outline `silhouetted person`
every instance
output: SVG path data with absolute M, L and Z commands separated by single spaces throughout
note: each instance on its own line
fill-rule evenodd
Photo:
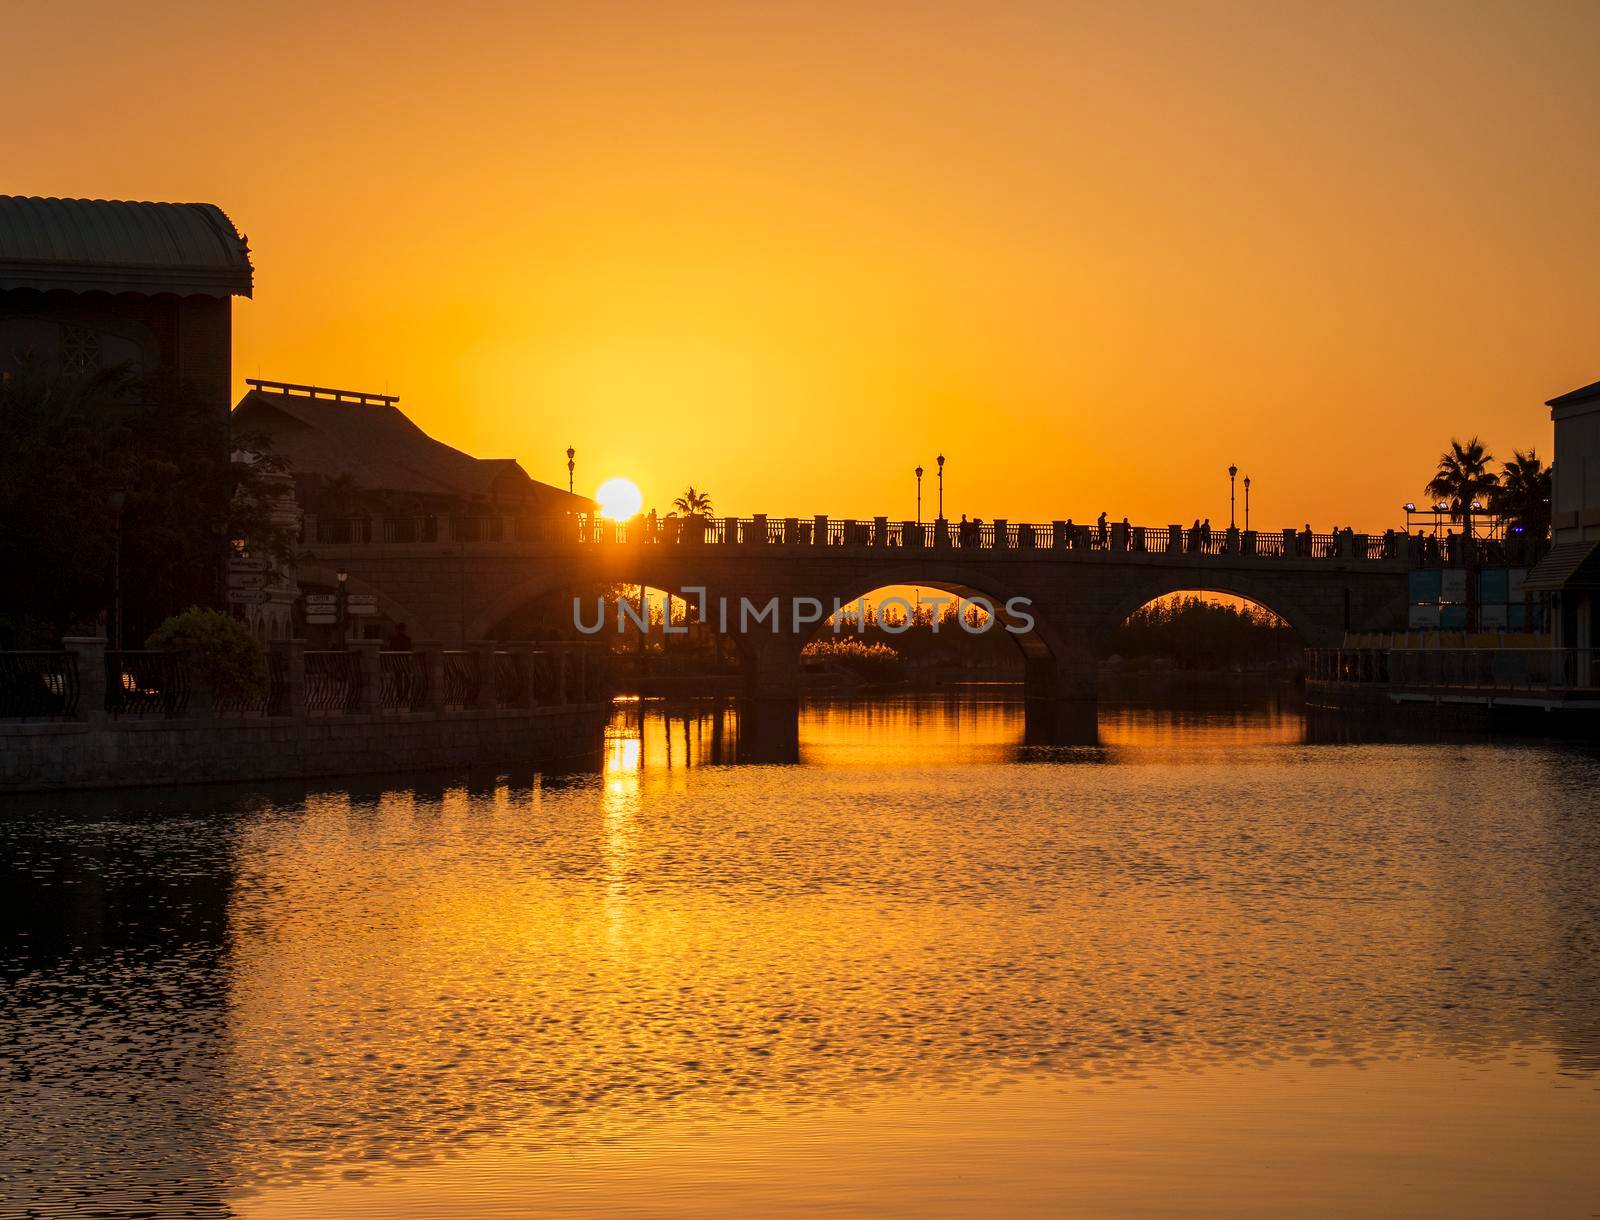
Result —
M 1311 525 L 1308 521 L 1305 525 L 1302 537 L 1301 550 L 1301 554 L 1307 557 L 1312 555 L 1312 544 L 1313 535 Z
M 1205 518 L 1201 525 L 1201 549 L 1203 553 L 1209 553 L 1212 532 L 1209 518 Z
M 971 524 L 964 512 L 958 526 L 958 539 L 959 543 L 962 547 L 966 547 L 970 546 L 972 541 L 971 532 Z
M 1106 512 L 1102 511 L 1097 521 L 1098 544 L 1099 548 L 1103 550 L 1107 548 L 1108 542 L 1107 535 L 1108 531 L 1107 518 Z
M 395 652 L 411 652 L 413 648 L 413 643 L 407 631 L 406 624 L 398 623 L 387 641 L 388 650 Z

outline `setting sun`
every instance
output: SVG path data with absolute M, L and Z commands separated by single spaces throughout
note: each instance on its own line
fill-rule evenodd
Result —
M 613 520 L 621 520 L 635 516 L 641 511 L 643 500 L 641 491 L 635 483 L 623 477 L 613 477 L 602 483 L 595 493 L 595 498 L 601 508 L 602 515 Z

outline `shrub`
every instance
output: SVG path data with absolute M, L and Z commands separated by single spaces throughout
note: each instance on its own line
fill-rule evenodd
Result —
M 190 609 L 165 620 L 147 639 L 146 648 L 181 652 L 186 655 L 195 681 L 210 690 L 214 697 L 261 697 L 267 692 L 268 672 L 263 648 L 243 622 L 225 613 L 197 608 Z
M 842 665 L 856 673 L 867 682 L 888 682 L 904 678 L 902 659 L 896 650 L 882 643 L 867 644 L 855 639 L 815 641 L 804 649 L 803 656 L 808 659 L 826 660 Z

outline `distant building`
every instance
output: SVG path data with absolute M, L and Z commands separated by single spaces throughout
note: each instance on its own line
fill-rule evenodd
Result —
M 275 453 L 288 461 L 301 505 L 314 514 L 379 508 L 423 513 L 470 512 L 478 508 L 554 514 L 591 511 L 592 501 L 530 478 L 514 458 L 477 459 L 427 435 L 398 408 L 395 396 L 251 379 L 233 414 L 235 438 L 265 435 Z
M 1600 639 L 1600 489 L 1600 381 L 1549 400 L 1554 428 L 1554 466 L 1552 508 L 1552 550 L 1530 573 L 1524 587 L 1530 591 L 1550 593 L 1556 647 L 1594 649 Z
M 140 374 L 174 376 L 225 411 L 231 395 L 231 297 L 252 295 L 252 271 L 247 244 L 224 213 L 213 205 L 0 196 L 0 380 L 28 374 L 50 379 L 121 366 Z

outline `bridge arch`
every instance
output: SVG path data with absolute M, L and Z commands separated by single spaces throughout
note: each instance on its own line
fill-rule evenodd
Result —
M 1276 583 L 1258 581 L 1243 573 L 1203 572 L 1185 568 L 1166 572 L 1156 571 L 1114 600 L 1094 632 L 1097 652 L 1112 633 L 1136 611 L 1155 601 L 1181 593 L 1208 593 L 1236 597 L 1252 603 L 1284 620 L 1306 648 L 1336 646 L 1343 638 L 1345 605 L 1342 595 L 1332 604 L 1321 602 L 1309 604 Z

